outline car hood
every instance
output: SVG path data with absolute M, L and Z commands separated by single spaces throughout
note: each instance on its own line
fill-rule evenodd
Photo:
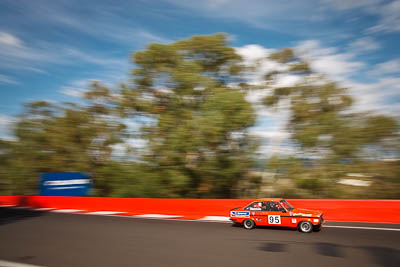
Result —
M 290 211 L 292 216 L 297 216 L 314 217 L 318 217 L 322 215 L 322 212 L 317 210 L 303 209 L 296 208 Z

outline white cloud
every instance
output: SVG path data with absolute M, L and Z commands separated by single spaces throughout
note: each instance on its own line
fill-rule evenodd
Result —
M 268 49 L 256 44 L 251 44 L 249 45 L 244 45 L 246 46 L 236 48 L 237 53 L 243 57 L 245 63 L 249 64 L 253 64 L 257 62 L 258 60 L 266 58 L 266 57 L 274 51 L 273 49 Z
M 75 48 L 66 48 L 65 51 L 65 56 L 80 60 L 89 63 L 98 65 L 111 66 L 127 66 L 128 64 L 128 60 L 126 59 L 116 58 L 112 58 L 101 56 L 93 55 L 89 53 L 85 52 L 82 51 Z
M 367 64 L 361 61 L 356 60 L 354 54 L 350 53 L 340 53 L 336 47 L 324 47 L 317 41 L 313 40 L 301 43 L 297 48 L 305 58 L 311 60 L 311 65 L 313 69 L 319 72 L 326 73 L 331 78 L 342 86 L 350 88 L 349 93 L 353 95 L 356 102 L 352 109 L 355 111 L 367 112 L 372 111 L 394 115 L 400 114 L 400 108 L 398 104 L 393 102 L 393 99 L 400 98 L 400 78 L 395 76 L 381 76 L 385 74 L 392 74 L 399 70 L 399 66 L 400 62 L 397 60 L 393 60 L 376 65 L 372 71 L 367 72 L 366 68 Z M 361 74 L 374 74 L 376 80 L 367 82 L 358 81 L 353 77 Z
M 282 71 L 288 68 L 284 65 L 272 60 L 269 60 L 268 57 L 271 53 L 275 51 L 274 49 L 268 49 L 263 47 L 259 45 L 251 44 L 253 45 L 248 45 L 241 47 L 237 47 L 236 50 L 237 53 L 242 56 L 245 66 L 246 66 L 252 69 L 247 73 L 246 77 L 250 84 L 254 85 L 258 85 L 262 84 L 264 80 L 263 78 L 265 74 L 271 71 L 281 70 Z
M 99 55 L 62 44 L 45 42 L 43 41 L 35 40 L 35 42 L 30 43 L 31 47 L 25 46 L 15 46 L 0 44 L 0 68 L 20 71 L 22 70 L 44 74 L 49 74 L 43 68 L 53 65 L 71 65 L 88 64 L 95 65 L 97 68 L 98 75 L 105 74 L 100 78 L 120 77 L 122 73 L 129 71 L 129 62 L 128 58 L 112 57 L 105 55 Z M 0 82 L 16 83 L 16 81 L 3 75 L 0 79 Z
M 383 113 L 391 115 L 396 115 L 400 114 L 400 106 L 397 101 L 392 101 L 392 99 L 400 99 L 400 77 L 383 77 L 372 83 L 364 83 L 352 81 L 348 81 L 347 84 L 351 88 L 351 92 L 355 97 L 356 103 L 355 101 L 353 109 L 364 112 L 373 111 L 379 113 Z
M 266 97 L 266 96 L 270 95 L 270 90 L 266 89 L 256 89 L 254 90 L 249 90 L 246 96 L 246 100 L 253 104 L 257 104 L 262 102 L 260 101 Z
M 78 88 L 67 86 L 63 86 L 59 92 L 65 95 L 78 98 L 82 98 L 84 94 L 87 90 L 86 89 Z
M 358 54 L 374 51 L 380 49 L 381 47 L 380 43 L 375 39 L 371 37 L 367 36 L 368 37 L 363 37 L 356 40 L 349 45 L 351 50 L 355 53 Z
M 147 42 L 167 43 L 169 43 L 173 41 L 173 40 L 164 37 L 159 35 L 157 35 L 149 31 L 142 29 L 137 29 L 135 32 L 135 36 L 141 39 L 141 40 L 145 40 Z
M 198 16 L 209 17 L 225 20 L 233 20 L 246 23 L 254 27 L 288 33 L 300 36 L 323 36 L 337 39 L 341 36 L 348 36 L 351 29 L 347 28 L 351 24 L 346 25 L 347 27 L 328 26 L 329 23 L 337 23 L 336 18 L 343 18 L 347 21 L 361 17 L 366 14 L 370 15 L 374 13 L 377 16 L 384 18 L 384 15 L 376 14 L 386 0 L 311 0 L 291 1 L 261 0 L 221 0 L 217 1 L 213 0 L 205 0 L 201 1 L 195 0 L 166 0 L 180 8 L 193 12 Z M 324 29 L 322 34 L 320 26 L 325 25 Z
M 0 74 L 0 83 L 13 84 L 18 84 L 18 82 L 14 79 L 8 76 Z
M 30 47 L 21 45 L 11 45 L 0 43 L 0 68 L 7 69 L 18 70 L 18 71 L 22 70 L 33 71 L 39 73 L 47 73 L 38 67 L 44 64 L 53 63 L 58 63 L 65 62 L 64 55 L 60 48 L 56 48 L 53 44 L 42 43 L 41 46 L 33 47 L 35 46 Z
M 169 42 L 171 40 L 148 30 L 144 27 L 135 23 L 131 18 L 122 15 L 130 10 L 134 6 L 129 2 L 111 6 L 103 1 L 99 1 L 94 5 L 83 5 L 77 1 L 70 0 L 62 3 L 59 1 L 53 3 L 51 1 L 39 7 L 37 5 L 27 4 L 26 7 L 17 7 L 22 9 L 27 13 L 29 12 L 31 21 L 39 18 L 45 22 L 65 28 L 69 28 L 102 41 L 123 44 L 131 47 L 137 45 L 141 46 L 149 42 Z M 77 12 L 76 8 L 79 4 L 80 12 Z M 43 12 L 47 16 L 42 16 Z
M 301 78 L 300 76 L 291 74 L 286 74 L 288 75 L 281 75 L 277 77 L 277 80 L 274 86 L 279 87 L 286 87 L 293 86 L 299 82 L 300 82 Z
M 400 73 L 400 59 L 394 59 L 381 63 L 377 64 L 376 66 L 373 70 L 369 72 L 369 74 L 376 75 L 383 75 L 387 74 Z
M 389 2 L 388 1 L 386 5 L 377 6 L 374 10 L 370 11 L 376 14 L 381 17 L 380 18 L 378 24 L 368 29 L 367 32 L 382 32 L 380 31 L 387 32 L 399 32 L 400 30 L 400 0 L 397 0 Z
M 6 32 L 0 32 L 0 46 L 8 46 L 21 48 L 22 46 L 22 41 L 13 35 L 10 34 Z
M 0 128 L 1 126 L 3 130 L 3 127 L 6 127 L 13 123 L 15 121 L 14 117 L 3 114 L 0 114 Z
M 337 48 L 333 47 L 323 47 L 319 41 L 315 40 L 309 40 L 300 43 L 296 48 L 297 52 L 303 57 L 310 62 L 311 67 L 316 71 L 321 72 L 325 74 L 329 77 L 337 81 L 343 81 L 349 79 L 353 75 L 358 73 L 361 69 L 367 65 L 363 62 L 354 60 L 355 54 L 351 53 L 344 53 L 338 52 Z
M 333 7 L 339 10 L 344 10 L 357 8 L 361 8 L 366 7 L 375 6 L 383 2 L 381 1 L 383 0 L 323 0 L 323 2 L 325 2 L 329 4 Z
M 101 84 L 106 86 L 112 90 L 114 87 L 114 85 L 127 79 L 126 78 L 122 70 L 120 71 L 112 72 L 100 72 L 96 73 L 98 78 L 86 78 L 69 81 L 66 85 L 60 87 L 58 92 L 65 95 L 78 98 L 82 98 L 85 92 L 89 90 L 93 82 L 100 82 Z
M 276 141 L 282 141 L 287 139 L 290 135 L 287 131 L 281 130 L 266 130 L 264 131 L 254 131 L 250 132 L 250 134 L 256 136 L 264 138 L 267 138 Z
M 275 112 L 275 113 L 268 109 L 264 108 L 262 112 L 257 112 L 258 117 L 259 115 L 258 126 L 253 127 L 249 130 L 249 134 L 260 139 L 262 143 L 259 149 L 259 152 L 265 154 L 266 156 L 270 156 L 275 153 L 289 154 L 294 152 L 294 147 L 288 147 L 287 145 L 290 137 L 290 133 L 285 129 L 289 114 L 286 110 L 282 110 L 282 112 Z
M 0 138 L 10 140 L 8 139 L 12 139 L 11 136 L 12 127 L 16 121 L 17 120 L 13 117 L 8 115 L 2 114 L 0 114 Z
M 166 0 L 180 8 L 188 9 L 197 14 L 207 17 L 215 17 L 221 19 L 229 19 L 244 22 L 256 27 L 285 31 L 288 27 L 292 27 L 292 23 L 298 22 L 305 23 L 314 23 L 317 21 L 325 20 L 326 16 L 326 6 L 322 1 L 316 2 L 313 0 L 291 1 L 259 0 L 222 0 L 218 1 L 212 0 L 199 1 L 195 0 L 188 0 L 184 1 L 178 0 Z
M 65 95 L 78 98 L 82 98 L 85 92 L 89 90 L 90 84 L 95 81 L 98 81 L 98 79 L 78 79 L 80 80 L 75 80 L 68 83 L 69 84 L 60 88 L 59 92 Z

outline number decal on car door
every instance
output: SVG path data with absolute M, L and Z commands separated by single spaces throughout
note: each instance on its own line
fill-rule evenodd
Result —
M 281 224 L 281 220 L 280 215 L 268 215 L 268 223 L 271 224 Z

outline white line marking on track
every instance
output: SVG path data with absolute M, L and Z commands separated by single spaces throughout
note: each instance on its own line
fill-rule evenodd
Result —
M 197 220 L 204 221 L 216 221 L 221 222 L 221 221 L 225 222 L 229 222 L 230 217 L 220 216 L 206 216 Z
M 172 215 L 156 214 L 143 214 L 139 215 L 135 215 L 134 217 L 145 218 L 174 218 L 182 217 L 184 216 L 176 215 Z
M 53 209 L 55 210 L 50 210 L 51 212 L 64 213 L 75 213 L 82 212 L 85 210 L 71 209 Z
M 32 210 L 39 211 L 50 211 L 55 209 L 53 208 L 36 208 Z
M 20 263 L 12 262 L 0 260 L 0 267 L 44 267 L 42 266 L 35 265 Z
M 179 221 L 190 222 L 209 223 L 231 223 L 227 221 L 210 221 L 194 219 L 182 219 L 176 218 L 178 219 L 170 218 L 163 218 L 145 217 L 141 217 L 126 215 L 107 215 L 105 216 L 113 217 L 117 217 L 135 219 L 146 219 L 155 220 L 174 221 Z M 180 216 L 178 217 L 182 217 L 184 216 Z M 82 212 L 81 214 L 83 214 Z
M 356 229 L 373 230 L 378 230 L 395 231 L 400 231 L 400 228 L 384 228 L 372 227 L 368 227 L 350 226 L 339 226 L 327 225 L 323 225 L 323 228 L 327 227 L 330 228 L 335 228 L 352 229 Z
M 89 212 L 84 214 L 93 215 L 107 215 L 122 214 L 126 213 L 126 212 L 110 211 L 98 211 L 94 212 Z

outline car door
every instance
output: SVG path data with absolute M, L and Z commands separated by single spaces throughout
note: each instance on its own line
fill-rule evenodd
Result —
M 247 207 L 246 206 L 246 210 L 249 210 L 250 214 L 250 217 L 255 221 L 256 225 L 263 225 L 262 222 L 261 209 L 262 211 L 262 203 L 261 201 L 257 201 L 252 203 Z
M 279 202 L 274 201 L 270 201 L 267 205 L 267 211 L 264 212 L 265 221 L 265 225 L 272 226 L 289 226 L 291 225 L 290 216 L 286 211 L 280 204 Z
M 260 214 L 258 217 L 258 225 L 262 225 L 266 226 L 269 225 L 268 222 L 268 216 L 271 211 L 270 211 L 268 207 L 269 207 L 270 202 L 268 201 L 263 201 L 262 204 Z

